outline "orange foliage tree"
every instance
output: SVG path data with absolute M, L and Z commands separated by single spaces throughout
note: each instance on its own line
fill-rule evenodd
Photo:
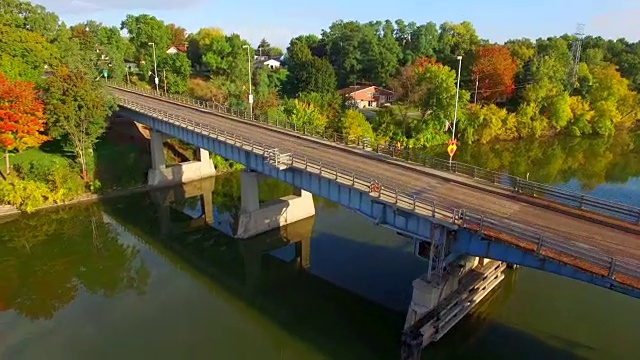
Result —
M 423 57 L 419 57 L 414 61 L 413 66 L 416 69 L 414 70 L 419 72 L 424 71 L 424 70 L 427 66 L 434 65 L 438 62 L 433 58 Z
M 46 122 L 43 105 L 42 101 L 38 98 L 38 94 L 34 87 L 33 83 L 21 80 L 9 81 L 0 71 L 0 148 L 4 150 L 5 156 L 5 163 L 7 175 L 10 171 L 9 156 L 9 152 L 15 149 L 20 151 L 30 147 L 38 146 L 49 138 L 41 133 L 44 130 Z
M 476 51 L 476 60 L 472 70 L 472 76 L 473 86 L 478 80 L 478 99 L 482 101 L 491 102 L 508 98 L 513 95 L 515 89 L 514 82 L 515 75 L 517 71 L 517 65 L 510 52 L 507 47 L 499 45 L 491 45 L 489 46 L 479 47 Z

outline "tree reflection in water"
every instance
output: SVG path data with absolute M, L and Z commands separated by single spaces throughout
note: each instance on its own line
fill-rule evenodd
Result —
M 131 290 L 143 295 L 149 278 L 149 273 L 143 261 L 138 256 L 138 248 L 120 243 L 115 231 L 103 221 L 102 213 L 99 205 L 78 206 L 21 216 L 17 219 L 2 225 L 0 236 L 0 297 L 0 311 L 13 310 L 30 319 L 51 319 L 56 312 L 66 306 L 81 292 L 104 297 L 112 297 L 122 292 Z
M 545 139 L 525 139 L 518 141 L 465 145 L 459 147 L 455 160 L 496 171 L 504 171 L 525 178 L 529 175 L 530 180 L 545 183 L 565 183 L 575 178 L 584 191 L 589 191 L 604 183 L 624 183 L 633 177 L 640 177 L 640 132 L 630 133 L 618 132 L 614 137 L 587 137 L 583 138 L 567 137 L 556 137 Z M 434 155 L 449 159 L 443 147 L 431 148 Z

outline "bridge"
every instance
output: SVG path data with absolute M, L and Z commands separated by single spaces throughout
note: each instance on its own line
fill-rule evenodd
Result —
M 152 168 L 149 173 L 149 184 L 167 184 L 187 181 L 216 173 L 208 159 L 208 151 L 243 164 L 247 170 L 242 173 L 242 201 L 238 237 L 249 237 L 314 215 L 313 203 L 309 193 L 329 199 L 405 236 L 415 240 L 415 253 L 427 260 L 426 273 L 414 282 L 414 295 L 407 317 L 405 341 L 410 349 L 403 358 L 415 358 L 416 349 L 436 340 L 501 280 L 502 262 L 530 267 L 586 282 L 640 299 L 640 209 L 554 188 L 463 164 L 423 158 L 417 162 L 404 160 L 394 151 L 376 145 L 373 149 L 359 139 L 345 139 L 336 134 L 312 134 L 285 121 L 247 118 L 246 114 L 233 112 L 223 106 L 172 95 L 161 96 L 149 91 L 110 83 L 112 93 L 118 98 L 122 114 L 151 128 Z M 198 161 L 167 168 L 164 164 L 161 147 L 163 136 L 173 136 L 200 148 Z M 256 172 L 273 177 L 295 186 L 295 194 L 274 204 L 260 205 L 257 200 Z

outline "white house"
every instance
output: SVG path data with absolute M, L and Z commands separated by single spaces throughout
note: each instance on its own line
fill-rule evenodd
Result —
M 271 59 L 264 62 L 263 61 L 263 66 L 273 70 L 278 69 L 279 69 L 281 65 L 280 61 L 273 59 Z

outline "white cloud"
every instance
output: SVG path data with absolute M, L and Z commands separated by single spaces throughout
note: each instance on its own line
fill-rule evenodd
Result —
M 170 0 L 74 0 L 70 1 L 66 0 L 36 0 L 35 2 L 46 7 L 48 10 L 63 14 L 75 14 L 90 13 L 98 11 L 117 10 L 139 10 L 141 9 L 150 11 L 157 10 L 170 10 L 185 9 L 200 4 L 203 0 L 184 0 L 180 1 Z

